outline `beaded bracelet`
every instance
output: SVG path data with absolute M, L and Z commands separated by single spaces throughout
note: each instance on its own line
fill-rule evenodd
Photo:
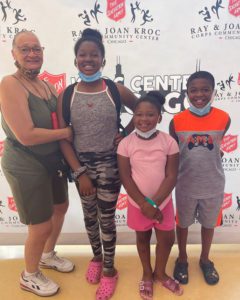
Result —
M 150 198 L 146 196 L 145 199 L 145 200 L 155 208 L 158 208 L 157 204 L 151 199 Z
M 82 175 L 87 171 L 87 167 L 86 166 L 82 166 L 78 168 L 77 167 L 77 171 L 76 169 L 75 171 L 71 173 L 72 179 L 75 181 Z

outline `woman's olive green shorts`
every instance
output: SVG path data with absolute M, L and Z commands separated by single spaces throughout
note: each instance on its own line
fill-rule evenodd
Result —
M 53 206 L 57 204 L 61 204 L 68 200 L 68 189 L 67 178 L 60 178 L 56 176 L 51 176 L 43 171 L 38 173 L 18 172 L 17 173 L 3 167 L 3 171 L 11 189 L 17 208 L 19 214 L 20 220 L 23 224 L 39 224 L 48 221 L 51 217 L 53 213 Z

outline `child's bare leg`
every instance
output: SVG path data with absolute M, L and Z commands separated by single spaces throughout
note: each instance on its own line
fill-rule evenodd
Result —
M 188 282 L 188 265 L 187 258 L 188 260 L 186 248 L 187 247 L 188 227 L 184 228 L 177 226 L 176 230 L 177 234 L 178 245 L 179 253 L 178 257 L 175 263 L 174 272 L 173 270 L 173 275 L 176 280 L 182 284 L 187 284 Z
M 163 286 L 175 294 L 179 296 L 183 294 L 183 290 L 179 284 L 178 281 L 176 281 L 171 277 L 166 274 L 166 267 L 167 263 L 175 238 L 174 230 L 168 231 L 162 231 L 155 229 L 156 233 L 157 240 L 156 251 L 156 260 L 154 272 L 154 279 L 155 281 L 159 281 Z
M 166 281 L 169 277 L 166 273 L 166 267 L 167 263 L 171 250 L 172 247 L 174 243 L 175 237 L 174 230 L 168 231 L 161 231 L 156 229 L 156 236 L 157 240 L 156 251 L 156 259 L 154 273 L 154 279 L 161 281 L 161 282 Z
M 178 226 L 177 225 L 176 229 L 178 245 L 179 252 L 178 261 L 182 263 L 188 262 L 187 261 L 187 253 L 186 249 L 187 243 L 188 231 L 188 227 L 186 228 L 182 228 Z
M 139 286 L 139 290 L 141 298 L 145 300 L 149 300 L 152 299 L 153 293 L 153 280 L 151 263 L 150 242 L 151 237 L 152 233 L 152 230 L 148 230 L 150 231 L 144 232 L 136 231 L 137 244 L 137 248 L 138 252 L 141 262 L 143 270 L 142 280 L 140 281 Z
M 152 233 L 152 230 L 151 230 L 144 232 L 136 231 L 137 247 L 138 252 L 141 262 L 143 270 L 143 274 L 142 279 L 144 281 L 148 281 L 152 280 L 152 269 L 151 264 L 150 245 L 150 241 Z
M 206 228 L 202 226 L 201 230 L 202 248 L 200 259 L 203 263 L 208 263 L 209 261 L 209 254 L 213 238 L 214 232 L 214 228 Z
M 214 285 L 218 283 L 219 279 L 219 275 L 215 267 L 214 268 L 214 263 L 209 260 L 209 254 L 211 246 L 214 233 L 214 228 L 204 228 L 203 225 L 201 229 L 202 245 L 202 250 L 199 263 L 203 273 L 206 282 L 210 285 Z

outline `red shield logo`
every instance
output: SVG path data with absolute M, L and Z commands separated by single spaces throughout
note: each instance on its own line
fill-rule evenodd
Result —
M 49 82 L 54 86 L 58 94 L 59 94 L 65 89 L 66 85 L 66 74 L 64 73 L 58 75 L 54 75 L 49 73 L 46 71 L 45 71 L 39 75 L 39 79 Z
M 0 141 L 0 157 L 2 157 L 3 153 L 4 146 L 4 142 L 2 141 Z
M 125 194 L 121 194 L 120 192 L 117 203 L 117 208 L 118 210 L 122 210 L 126 208 L 128 204 L 127 199 L 127 195 Z
M 117 21 L 124 18 L 126 14 L 125 4 L 125 0 L 107 0 L 107 14 L 108 18 L 109 18 L 117 22 Z
M 8 197 L 8 208 L 12 211 L 17 212 L 17 208 L 13 197 Z
M 237 17 L 240 16 L 240 0 L 229 0 L 228 10 L 231 15 L 232 13 L 232 15 Z
M 240 85 L 240 73 L 238 73 L 238 85 Z
M 226 209 L 232 206 L 232 193 L 228 194 L 229 193 L 224 193 L 224 197 L 222 207 L 222 209 Z
M 237 149 L 238 145 L 237 135 L 226 135 L 223 139 L 222 141 L 221 148 L 223 151 L 228 153 L 232 152 Z

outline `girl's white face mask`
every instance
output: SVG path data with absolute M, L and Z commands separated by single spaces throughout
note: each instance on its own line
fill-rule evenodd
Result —
M 145 139 L 147 139 L 151 137 L 157 130 L 156 126 L 155 128 L 153 128 L 150 130 L 146 132 L 143 132 L 136 128 L 135 129 L 136 134 Z

